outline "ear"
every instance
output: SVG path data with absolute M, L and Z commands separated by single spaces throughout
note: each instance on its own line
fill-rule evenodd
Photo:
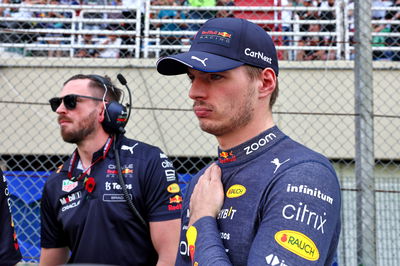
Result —
M 104 105 L 102 105 L 101 110 L 98 117 L 98 121 L 101 123 L 104 121 L 105 117 L 105 109 Z
M 272 94 L 276 87 L 276 76 L 274 70 L 271 68 L 266 68 L 262 71 L 261 76 L 261 78 L 262 86 L 259 87 L 259 96 L 260 98 L 269 96 Z

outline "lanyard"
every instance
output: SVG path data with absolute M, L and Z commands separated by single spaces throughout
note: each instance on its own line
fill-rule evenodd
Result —
M 71 157 L 71 158 L 68 169 L 68 173 L 67 175 L 70 180 L 74 182 L 80 180 L 89 172 L 93 165 L 106 158 L 107 154 L 111 147 L 112 141 L 113 143 L 113 138 L 109 137 L 107 140 L 106 144 L 104 145 L 103 152 L 102 156 L 100 156 L 94 160 L 92 164 L 87 168 L 77 177 L 73 177 L 72 175 L 73 169 L 74 171 L 74 166 L 78 157 L 78 155 L 77 150 L 75 150 Z

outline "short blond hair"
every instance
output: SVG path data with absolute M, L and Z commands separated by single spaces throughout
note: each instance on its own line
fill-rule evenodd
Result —
M 253 80 L 259 78 L 263 70 L 264 69 L 256 67 L 249 65 L 244 65 L 246 69 L 248 75 L 251 80 Z M 277 78 L 275 88 L 272 94 L 271 95 L 269 106 L 272 111 L 272 107 L 275 103 L 277 99 L 279 93 L 279 89 L 278 80 Z

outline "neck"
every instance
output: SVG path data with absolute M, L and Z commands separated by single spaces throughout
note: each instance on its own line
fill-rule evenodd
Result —
M 88 137 L 77 145 L 77 148 L 83 167 L 86 168 L 90 166 L 93 158 L 93 153 L 94 153 L 104 146 L 109 136 L 106 132 L 103 131 L 102 133 L 98 134 L 94 137 Z
M 275 125 L 272 119 L 272 114 L 269 113 L 267 117 L 263 119 L 253 119 L 250 123 L 245 126 L 241 128 L 236 129 L 233 131 L 228 133 L 221 136 L 217 136 L 217 140 L 219 144 L 220 149 L 227 150 L 237 146 L 256 136 L 260 134 L 266 130 L 273 127 Z

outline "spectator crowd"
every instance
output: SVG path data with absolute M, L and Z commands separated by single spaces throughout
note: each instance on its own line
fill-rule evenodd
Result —
M 158 56 L 164 56 L 176 53 L 199 28 L 203 21 L 215 17 L 237 17 L 262 20 L 279 20 L 283 22 L 275 24 L 267 23 L 259 25 L 268 31 L 280 31 L 288 34 L 274 36 L 274 40 L 277 46 L 286 47 L 278 52 L 282 60 L 331 60 L 343 58 L 343 54 L 337 53 L 337 14 L 339 9 L 347 13 L 348 25 L 345 25 L 350 33 L 348 43 L 353 44 L 354 20 L 354 0 L 344 0 L 344 4 L 338 7 L 343 1 L 333 0 L 279 0 L 280 5 L 289 8 L 282 11 L 249 11 L 228 9 L 233 6 L 276 6 L 276 0 L 151 0 L 151 6 L 168 6 L 168 9 L 151 9 L 150 19 L 171 20 L 171 22 L 164 22 L 150 23 L 150 30 L 158 29 L 161 33 L 159 37 L 160 52 Z M 139 0 L 0 0 L 4 4 L 19 4 L 20 8 L 0 8 L 0 17 L 16 18 L 15 22 L 8 20 L 0 23 L 2 32 L 0 42 L 5 43 L 28 43 L 37 42 L 49 45 L 54 48 L 48 50 L 46 56 L 53 57 L 66 56 L 68 51 L 56 49 L 57 45 L 74 43 L 80 46 L 73 51 L 74 57 L 108 58 L 133 57 L 133 49 L 118 48 L 119 45 L 135 45 L 136 28 L 134 23 L 109 23 L 116 19 L 136 19 L 137 15 L 141 13 L 140 47 L 144 47 L 144 6 L 138 6 Z M 395 49 L 400 46 L 399 28 L 400 11 L 388 7 L 400 7 L 400 0 L 374 0 L 372 4 L 372 31 L 375 33 L 371 42 L 374 49 L 373 60 L 389 60 L 400 61 L 400 51 Z M 94 22 L 86 22 L 73 25 L 62 20 L 79 14 L 80 10 L 74 9 L 75 14 L 65 9 L 56 10 L 44 9 L 40 11 L 27 9 L 26 5 L 36 5 L 99 5 L 120 6 L 127 9 L 113 12 L 85 11 L 82 18 L 98 20 Z M 51 18 L 55 20 L 40 22 L 29 22 L 30 18 Z M 71 30 L 72 26 L 86 33 L 66 33 L 62 30 Z M 130 34 L 115 34 L 114 31 L 130 31 Z M 187 6 L 184 10 L 174 8 L 180 6 Z M 42 29 L 43 31 L 28 31 L 32 29 Z M 303 7 L 300 9 L 289 9 L 293 7 Z M 383 49 L 386 47 L 396 47 L 393 49 Z M 21 17 L 28 20 L 21 22 Z M 212 10 L 208 7 L 218 7 Z M 175 20 L 184 20 L 179 23 Z M 98 21 L 104 20 L 104 24 Z

